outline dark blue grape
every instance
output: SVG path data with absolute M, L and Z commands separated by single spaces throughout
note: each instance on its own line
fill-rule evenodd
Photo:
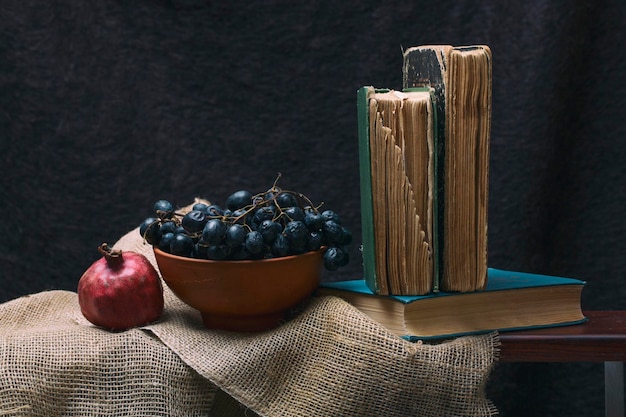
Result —
M 323 237 L 323 233 L 318 231 L 314 231 L 309 234 L 309 236 L 307 244 L 307 249 L 310 251 L 316 251 L 320 249 L 322 247 L 324 238 Z
M 166 221 L 162 223 L 160 227 L 162 235 L 164 235 L 167 233 L 175 233 L 176 231 L 177 226 L 175 222 L 171 221 Z
M 230 219 L 232 219 L 235 223 L 240 224 L 246 224 L 248 221 L 247 217 L 248 217 L 246 209 L 237 209 L 230 215 Z
M 218 219 L 209 219 L 205 225 L 203 229 L 202 236 L 202 240 L 210 245 L 216 245 L 222 243 L 223 238 L 224 239 L 227 228 L 226 224 L 222 220 Z
M 198 259 L 207 259 L 207 254 L 208 246 L 203 242 L 199 242 L 194 245 L 194 246 L 192 250 L 192 257 Z
M 208 247 L 206 253 L 207 259 L 214 260 L 225 260 L 228 255 L 228 251 L 225 245 L 212 245 Z
M 271 189 L 272 190 L 269 190 L 263 194 L 263 200 L 269 204 L 273 206 L 275 206 L 275 197 L 277 193 L 275 190 Z
M 290 255 L 299 255 L 308 252 L 306 245 L 305 246 L 299 247 L 290 247 Z
M 272 220 L 276 214 L 276 208 L 273 206 L 265 206 L 258 208 L 254 213 L 254 220 L 258 226 L 258 224 L 259 224 L 265 220 Z
M 292 221 L 287 223 L 284 229 L 284 234 L 290 244 L 291 248 L 301 248 L 305 247 L 310 233 L 305 224 L 301 221 Z
M 283 213 L 292 221 L 299 221 L 304 222 L 305 217 L 304 215 L 304 211 L 299 207 L 295 206 L 291 206 L 284 209 L 283 208 Z
M 232 251 L 228 259 L 233 260 L 248 260 L 253 258 L 253 256 L 248 250 L 245 246 L 241 246 L 236 249 Z
M 172 241 L 173 241 L 175 234 L 172 232 L 168 232 L 163 234 L 161 239 L 158 245 L 158 248 L 164 251 L 169 253 L 170 251 L 170 246 Z
M 158 244 L 162 236 L 160 227 L 160 223 L 159 219 L 153 217 L 149 217 L 144 220 L 139 227 L 139 231 L 142 237 L 150 244 L 154 246 Z
M 206 211 L 208 216 L 214 217 L 223 216 L 224 214 L 224 210 L 220 207 L 217 205 L 213 204 L 209 206 L 208 207 Z
M 341 267 L 345 266 L 348 264 L 350 259 L 348 250 L 344 247 L 342 247 L 338 248 L 342 251 L 343 255 L 344 256 L 339 257 L 338 265 Z
M 333 211 L 331 210 L 326 210 L 321 213 L 325 221 L 333 221 L 338 224 L 341 224 L 341 220 L 339 215 Z
M 346 262 L 346 254 L 341 248 L 337 247 L 331 247 L 327 249 L 324 255 L 324 264 L 325 268 L 331 271 L 337 270 L 340 266 L 345 266 Z
M 200 211 L 208 215 L 207 210 L 209 206 L 207 204 L 199 202 L 200 203 L 195 203 L 192 207 L 192 211 Z
M 197 233 L 202 231 L 207 221 L 206 213 L 198 210 L 192 210 L 183 216 L 181 223 L 185 230 L 192 234 Z
M 250 231 L 246 236 L 244 245 L 247 250 L 254 255 L 261 253 L 264 247 L 264 240 L 262 234 L 258 231 Z
M 194 245 L 194 241 L 186 234 L 175 234 L 173 239 L 170 245 L 170 253 L 176 255 L 181 256 L 190 257 L 192 253 Z
M 251 203 L 252 194 L 246 190 L 241 190 L 232 194 L 228 197 L 226 201 L 226 205 L 229 210 L 234 211 L 245 207 L 250 205 Z
M 292 207 L 294 206 L 298 206 L 298 201 L 294 194 L 287 192 L 279 192 L 275 197 L 275 201 L 278 206 L 282 208 Z
M 346 227 L 342 227 L 343 236 L 341 241 L 340 244 L 342 246 L 347 246 L 351 244 L 352 242 L 353 237 L 352 236 L 352 232 L 347 228 Z
M 258 227 L 257 229 L 261 234 L 266 244 L 271 245 L 275 241 L 277 236 L 282 232 L 283 228 L 280 224 L 271 220 L 264 220 Z
M 153 208 L 158 217 L 163 219 L 167 218 L 171 218 L 174 212 L 174 207 L 169 201 L 165 200 L 159 200 L 155 203 Z
M 323 216 L 320 213 L 312 211 L 306 211 L 305 213 L 304 222 L 308 229 L 312 232 L 321 230 L 323 226 L 324 220 Z
M 233 224 L 227 228 L 225 238 L 225 242 L 227 246 L 231 248 L 235 248 L 239 247 L 243 245 L 245 241 L 247 233 L 245 227 L 239 224 Z
M 333 245 L 340 245 L 343 240 L 343 227 L 331 219 L 323 224 L 323 233 L 326 240 L 328 244 Z
M 279 234 L 274 241 L 271 247 L 271 253 L 276 257 L 283 257 L 288 255 L 290 250 L 289 243 L 287 239 L 283 234 Z

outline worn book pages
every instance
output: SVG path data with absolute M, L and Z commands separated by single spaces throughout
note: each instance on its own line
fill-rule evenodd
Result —
M 380 294 L 425 294 L 433 290 L 433 248 L 434 132 L 432 99 L 430 91 L 403 92 L 387 91 L 373 93 L 369 98 L 369 139 L 372 187 L 373 215 L 377 282 Z
M 484 289 L 487 282 L 487 217 L 489 148 L 491 117 L 491 53 L 487 47 L 452 48 L 449 58 L 448 67 L 448 87 L 446 91 L 447 122 L 446 128 L 445 189 L 445 204 L 443 257 L 446 261 L 443 268 L 443 288 L 452 291 L 471 291 Z

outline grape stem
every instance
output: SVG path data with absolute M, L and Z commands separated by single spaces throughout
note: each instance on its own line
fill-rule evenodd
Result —
M 279 172 L 277 175 L 277 176 L 270 190 L 275 189 L 280 178 L 281 178 L 282 174 L 282 173 Z

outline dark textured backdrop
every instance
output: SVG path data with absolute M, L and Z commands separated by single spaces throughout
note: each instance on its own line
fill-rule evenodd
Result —
M 598 309 L 625 308 L 626 230 L 626 149 L 625 145 L 626 61 L 624 26 L 626 3 L 581 1 L 474 2 L 470 1 L 302 2 L 213 2 L 204 0 L 142 1 L 7 0 L 0 2 L 0 214 L 0 302 L 25 294 L 55 288 L 74 290 L 81 273 L 99 256 L 95 248 L 103 241 L 112 242 L 141 222 L 156 199 L 165 198 L 184 206 L 197 195 L 222 202 L 230 192 L 244 187 L 258 192 L 269 187 L 279 171 L 282 187 L 300 191 L 340 212 L 359 244 L 360 230 L 355 93 L 361 85 L 401 88 L 402 48 L 429 43 L 465 44 L 484 43 L 492 47 L 494 77 L 489 226 L 490 266 L 587 279 L 583 307 Z M 495 370 L 488 392 L 504 416 L 602 416 L 602 367 L 596 364 L 502 364 Z M 355 249 L 351 266 L 328 280 L 360 277 L 360 263 Z

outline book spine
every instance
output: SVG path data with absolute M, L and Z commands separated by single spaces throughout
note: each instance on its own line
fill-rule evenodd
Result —
M 379 285 L 376 272 L 376 264 L 375 259 L 376 249 L 374 233 L 374 225 L 372 191 L 371 164 L 371 156 L 369 140 L 370 121 L 369 120 L 369 96 L 375 91 L 373 87 L 361 87 L 357 93 L 358 135 L 359 165 L 360 179 L 361 212 L 362 234 L 362 254 L 364 278 L 369 288 L 376 294 L 387 295 L 389 290 Z

